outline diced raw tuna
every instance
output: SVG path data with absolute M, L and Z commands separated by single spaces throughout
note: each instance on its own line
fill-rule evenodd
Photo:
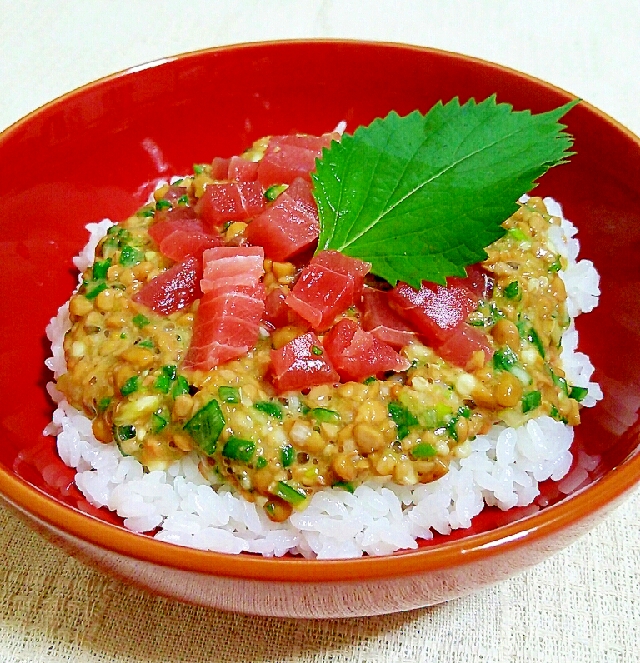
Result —
M 201 288 L 203 292 L 215 291 L 220 292 L 227 292 L 242 288 L 255 286 L 264 274 L 264 253 L 261 247 L 242 247 L 220 246 L 205 251 L 203 255 L 203 273 Z
M 264 247 L 266 256 L 277 261 L 283 261 L 315 245 L 319 232 L 319 223 L 317 206 L 311 192 L 311 184 L 300 178 L 296 178 L 287 190 L 280 194 L 273 204 L 251 221 L 246 230 L 246 237 L 251 244 Z
M 404 319 L 389 306 L 388 299 L 388 293 L 370 288 L 364 288 L 361 305 L 362 317 L 361 321 L 363 330 L 370 332 L 378 339 L 394 348 L 399 349 L 407 345 L 417 337 L 416 333 Z
M 431 346 L 440 345 L 445 342 L 455 329 L 465 321 L 467 317 L 477 306 L 478 297 L 464 286 L 454 283 L 446 287 L 432 283 L 424 282 L 420 289 L 416 290 L 404 282 L 400 282 L 389 293 L 389 301 L 392 307 L 411 324 L 411 325 Z
M 493 286 L 493 282 L 492 278 L 483 268 L 480 264 L 466 266 L 467 277 L 451 277 L 447 279 L 447 285 L 461 285 L 465 287 L 479 298 L 488 298 L 491 294 Z
M 214 180 L 219 181 L 254 182 L 257 178 L 258 166 L 258 162 L 254 162 L 239 156 L 235 156 L 228 158 L 215 157 L 213 161 L 211 175 Z
M 487 337 L 480 331 L 472 327 L 465 323 L 463 323 L 452 333 L 444 343 L 435 347 L 436 353 L 446 361 L 462 368 L 466 367 L 475 352 L 482 351 L 486 362 L 493 356 L 493 350 Z
M 265 302 L 265 307 L 264 320 L 274 328 L 282 327 L 288 324 L 289 320 L 289 308 L 285 302 L 286 293 L 279 286 L 270 292 L 266 297 Z
M 325 267 L 325 268 L 350 277 L 353 282 L 353 303 L 356 303 L 361 298 L 365 277 L 369 272 L 371 268 L 371 264 L 356 258 L 352 258 L 334 250 L 326 250 L 320 252 L 315 255 L 311 262 Z
M 178 200 L 187 194 L 188 190 L 186 186 L 174 185 L 170 185 L 167 190 L 162 197 L 163 200 L 169 201 L 172 205 L 176 205 Z
M 190 207 L 178 207 L 167 211 L 158 216 L 158 220 L 149 226 L 149 234 L 154 240 L 159 245 L 166 236 L 179 229 L 189 232 L 198 233 L 204 233 L 204 228 L 194 209 Z
M 258 162 L 254 162 L 238 156 L 233 156 L 230 160 L 228 168 L 228 179 L 231 180 L 245 182 L 251 182 L 256 181 L 258 172 Z
M 192 339 L 182 367 L 187 370 L 209 370 L 217 366 L 245 355 L 256 345 L 259 332 L 259 323 L 264 311 L 264 290 L 260 283 L 253 288 L 246 288 L 229 292 L 210 291 L 203 294 L 195 317 Z
M 212 179 L 217 180 L 223 181 L 228 179 L 228 175 L 230 160 L 230 158 L 216 157 L 212 160 L 211 169 L 211 175 Z
M 302 178 L 296 178 L 286 190 L 286 193 L 295 200 L 308 209 L 314 212 L 317 218 L 317 204 L 313 196 L 311 183 L 310 183 Z
M 207 249 L 203 254 L 204 272 L 201 282 L 203 294 L 195 316 L 192 339 L 183 366 L 187 370 L 207 370 L 244 355 L 254 347 L 258 338 L 260 321 L 263 316 L 265 294 L 264 287 L 260 280 L 263 275 L 263 253 L 260 247 L 225 247 Z
M 324 336 L 324 348 L 330 359 L 343 381 L 360 381 L 371 376 L 378 376 L 387 371 L 406 371 L 411 365 L 408 359 L 400 355 L 389 345 L 379 340 L 372 333 L 362 330 L 354 320 L 342 319 Z
M 205 249 L 218 246 L 222 243 L 222 238 L 216 230 L 210 233 L 205 233 L 201 221 L 197 218 L 193 208 L 173 208 L 164 219 L 156 222 L 149 227 L 149 234 L 157 244 L 161 253 L 175 261 L 181 261 L 189 255 L 195 255 L 199 257 Z M 186 209 L 187 213 L 181 211 Z
M 370 267 L 369 263 L 343 255 L 335 251 L 322 251 L 316 255 L 302 271 L 291 292 L 286 299 L 286 304 L 308 322 L 315 329 L 321 331 L 328 328 L 337 316 L 350 306 L 359 303 L 363 288 L 364 278 Z
M 222 238 L 219 234 L 196 233 L 180 229 L 174 231 L 163 239 L 160 243 L 159 247 L 162 254 L 175 261 L 181 261 L 188 256 L 201 256 L 204 251 L 213 247 L 220 246 L 223 242 Z
M 190 256 L 181 262 L 174 265 L 144 285 L 142 289 L 133 296 L 133 300 L 148 307 L 158 314 L 168 315 L 188 306 L 201 296 L 200 281 L 202 277 L 202 264 L 200 258 Z
M 319 137 L 304 135 L 275 136 L 270 139 L 268 147 L 258 166 L 258 180 L 266 187 L 276 184 L 286 183 L 290 185 L 298 176 L 310 181 L 310 174 L 315 168 L 315 160 L 322 156 L 322 147 L 328 147 L 337 134 L 327 134 Z
M 310 328 L 308 322 L 302 318 L 286 304 L 286 293 L 282 288 L 277 287 L 268 294 L 265 300 L 265 312 L 263 320 L 274 329 L 289 325 L 293 325 L 306 331 Z
M 290 134 L 278 136 L 274 136 L 270 139 L 269 146 L 278 146 L 287 145 L 299 147 L 312 150 L 321 153 L 323 147 L 330 147 L 332 140 L 340 140 L 340 135 L 336 132 L 332 132 L 317 136 L 305 134 Z
M 242 221 L 255 216 L 264 209 L 265 203 L 262 186 L 257 182 L 239 182 L 217 183 L 213 182 L 207 186 L 197 206 L 197 210 L 204 223 L 205 230 L 223 225 L 226 221 Z
M 297 391 L 324 384 L 331 384 L 339 382 L 339 377 L 316 335 L 312 331 L 295 338 L 278 350 L 271 350 L 271 376 L 273 384 L 279 393 L 293 390 Z

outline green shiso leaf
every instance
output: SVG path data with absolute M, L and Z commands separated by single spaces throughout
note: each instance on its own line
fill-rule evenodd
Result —
M 557 121 L 578 102 L 574 101 L 552 111 L 535 115 L 528 111 L 513 111 L 511 104 L 497 103 L 493 96 L 479 103 L 471 100 L 462 105 L 457 98 L 445 104 L 439 102 L 425 116 L 417 111 L 403 117 L 394 112 L 342 138 L 325 150 L 312 175 L 320 220 L 319 250 L 333 249 L 371 263 L 373 273 L 394 285 L 400 280 L 418 288 L 423 280 L 444 284 L 447 276 L 465 276 L 464 267 L 487 258 L 485 248 L 504 234 L 501 223 L 517 210 L 517 199 L 535 186 L 535 181 L 551 167 L 566 162 L 573 139 Z

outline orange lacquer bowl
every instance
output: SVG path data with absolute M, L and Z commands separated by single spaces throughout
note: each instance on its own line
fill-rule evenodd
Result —
M 576 434 L 576 449 L 602 458 L 576 493 L 562 499 L 553 486 L 542 486 L 550 506 L 505 512 L 489 509 L 475 519 L 471 529 L 422 543 L 418 550 L 385 557 L 337 561 L 263 558 L 246 554 L 235 556 L 181 548 L 126 531 L 111 514 L 91 508 L 72 484 L 72 473 L 55 455 L 55 441 L 42 433 L 54 409 L 45 391 L 46 325 L 77 284 L 71 260 L 86 241 L 85 223 L 105 218 L 123 219 L 148 197 L 150 181 L 190 171 L 192 164 L 239 153 L 259 136 L 297 131 L 319 135 L 345 119 L 352 129 L 394 109 L 403 115 L 417 108 L 424 112 L 439 100 L 497 97 L 519 109 L 541 112 L 565 103 L 572 96 L 550 85 L 502 67 L 455 54 L 401 45 L 332 41 L 238 45 L 194 53 L 135 68 L 83 87 L 37 110 L 0 135 L 0 247 L 3 314 L 0 320 L 1 383 L 0 390 L 0 493 L 7 504 L 44 535 L 77 556 L 127 580 L 176 599 L 225 609 L 273 616 L 330 617 L 371 615 L 430 605 L 468 593 L 534 565 L 586 532 L 618 505 L 640 479 L 637 415 L 640 401 L 640 143 L 634 135 L 584 101 L 565 116 L 577 153 L 568 164 L 553 169 L 542 178 L 538 194 L 554 196 L 580 230 L 581 256 L 592 260 L 601 274 L 601 305 L 578 320 L 582 349 L 592 357 L 605 397 L 596 407 L 585 412 Z

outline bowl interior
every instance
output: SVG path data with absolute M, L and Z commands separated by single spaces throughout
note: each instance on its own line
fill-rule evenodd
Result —
M 520 110 L 545 111 L 566 102 L 571 96 L 553 87 L 496 66 L 447 53 L 400 46 L 349 42 L 295 42 L 216 49 L 135 69 L 88 86 L 35 112 L 0 136 L 0 257 L 5 267 L 0 274 L 5 313 L 0 319 L 0 354 L 3 374 L 0 384 L 0 472 L 22 484 L 27 483 L 53 500 L 112 524 L 119 519 L 89 506 L 72 484 L 73 474 L 55 455 L 54 440 L 41 434 L 54 409 L 44 390 L 49 375 L 43 363 L 48 354 L 44 328 L 77 283 L 71 260 L 88 239 L 84 224 L 107 217 L 118 220 L 133 212 L 147 197 L 156 180 L 189 172 L 193 163 L 236 154 L 262 135 L 291 132 L 323 133 L 345 119 L 350 130 L 394 109 L 403 115 L 417 108 L 424 112 L 440 99 L 483 99 L 492 94 Z M 565 117 L 577 154 L 566 164 L 544 175 L 536 194 L 553 196 L 563 204 L 566 216 L 580 227 L 581 257 L 592 260 L 601 274 L 601 307 L 579 319 L 581 348 L 591 356 L 606 397 L 595 409 L 583 412 L 583 425 L 577 430 L 576 449 L 601 458 L 584 483 L 593 484 L 616 468 L 629 463 L 638 446 L 637 416 L 640 405 L 640 318 L 637 313 L 640 296 L 640 147 L 636 138 L 586 104 L 580 104 Z M 470 531 L 460 531 L 448 539 L 465 539 L 530 515 L 531 508 L 504 513 L 486 509 Z M 542 487 L 550 505 L 560 498 L 556 488 L 551 483 Z M 640 477 L 639 461 L 634 464 L 635 475 L 628 482 Z

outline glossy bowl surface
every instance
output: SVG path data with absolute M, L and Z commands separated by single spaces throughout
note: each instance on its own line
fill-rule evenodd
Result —
M 593 260 L 601 275 L 601 307 L 579 319 L 581 348 L 591 356 L 606 397 L 595 409 L 585 412 L 576 436 L 576 449 L 602 458 L 577 492 L 563 500 L 551 484 L 542 488 L 551 506 L 502 512 L 489 509 L 475 519 L 472 529 L 424 543 L 417 551 L 345 561 L 312 561 L 224 555 L 180 548 L 125 531 L 113 515 L 92 508 L 72 484 L 73 473 L 55 456 L 54 441 L 41 434 L 54 409 L 45 392 L 46 325 L 77 283 L 71 259 L 86 242 L 85 223 L 105 218 L 122 219 L 143 203 L 157 179 L 189 172 L 193 163 L 238 153 L 259 136 L 290 132 L 323 133 L 345 119 L 350 130 L 394 109 L 403 115 L 417 108 L 424 112 L 439 100 L 496 97 L 520 110 L 545 111 L 569 101 L 571 95 L 538 80 L 492 64 L 454 54 L 402 45 L 353 42 L 317 41 L 241 45 L 197 52 L 134 68 L 82 88 L 39 109 L 0 135 L 0 247 L 3 314 L 0 320 L 0 493 L 19 515 L 70 552 L 128 580 L 166 595 L 200 604 L 258 614 L 315 617 L 369 615 L 424 606 L 460 596 L 537 563 L 598 523 L 640 480 L 637 419 L 640 400 L 640 146 L 637 137 L 584 102 L 565 116 L 577 153 L 569 163 L 544 175 L 537 192 L 557 198 L 580 231 L 581 257 Z

